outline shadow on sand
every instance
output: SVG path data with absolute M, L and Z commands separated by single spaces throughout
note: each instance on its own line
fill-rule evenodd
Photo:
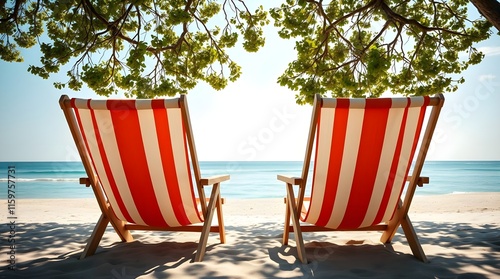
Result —
M 295 258 L 296 252 L 294 247 L 281 245 L 281 224 L 267 222 L 239 227 L 226 226 L 228 240 L 226 244 L 218 244 L 218 238 L 214 233 L 210 236 L 204 263 L 192 263 L 197 246 L 198 234 L 175 233 L 155 232 L 135 232 L 136 241 L 129 243 L 121 243 L 109 227 L 96 254 L 83 260 L 78 259 L 86 241 L 93 228 L 93 224 L 75 224 L 63 225 L 56 223 L 19 224 L 16 236 L 16 271 L 8 270 L 7 255 L 9 244 L 6 238 L 1 239 L 1 255 L 4 265 L 0 271 L 0 278 L 136 278 L 140 276 L 155 278 L 203 278 L 329 278 L 334 277 L 341 278 L 489 278 L 486 274 L 500 277 L 500 227 L 487 225 L 479 226 L 462 223 L 415 222 L 415 228 L 431 263 L 421 263 L 410 254 L 409 249 L 400 251 L 407 245 L 403 235 L 398 233 L 391 245 L 365 244 L 361 241 L 351 241 L 352 245 L 340 243 L 334 233 L 324 233 L 304 234 L 309 264 L 302 264 Z M 187 243 L 179 240 L 191 239 Z

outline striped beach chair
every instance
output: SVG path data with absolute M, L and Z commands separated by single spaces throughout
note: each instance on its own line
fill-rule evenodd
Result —
M 71 99 L 64 94 L 59 100 L 88 177 L 80 180 L 81 183 L 91 186 L 101 210 L 102 214 L 86 246 L 81 258 L 94 254 L 109 222 L 123 241 L 128 242 L 133 240 L 130 230 L 157 230 L 202 232 L 194 261 L 202 261 L 205 251 L 209 232 L 219 232 L 221 244 L 225 242 L 225 234 L 221 204 L 220 183 L 229 179 L 229 175 L 216 176 L 208 178 L 201 178 L 188 110 L 186 96 L 170 99 L 136 100 L 129 99 L 115 100 L 100 100 Z M 204 188 L 208 185 L 213 185 L 210 198 L 206 198 Z M 214 211 L 217 211 L 218 222 L 216 226 L 211 226 Z
M 316 94 L 301 178 L 278 175 L 278 180 L 285 182 L 287 187 L 286 208 L 286 219 L 283 240 L 283 244 L 287 246 L 290 232 L 294 232 L 299 260 L 307 264 L 302 232 L 321 231 L 382 231 L 381 243 L 390 243 L 400 225 L 401 225 L 414 256 L 424 262 L 427 260 L 408 215 L 408 211 L 417 186 L 421 186 L 429 182 L 429 178 L 420 176 L 425 159 L 444 99 L 441 94 L 434 97 L 406 97 L 365 99 L 361 98 L 324 98 Z M 306 187 L 313 152 L 313 167 L 310 192 Z M 428 107 L 432 108 L 426 117 L 426 111 Z

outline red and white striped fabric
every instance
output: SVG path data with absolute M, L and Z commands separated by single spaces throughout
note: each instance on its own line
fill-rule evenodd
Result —
M 305 203 L 301 216 L 302 221 L 320 226 L 335 229 L 354 229 L 366 227 L 386 222 L 392 218 L 403 189 L 418 141 L 429 97 L 414 97 L 408 98 L 346 99 L 323 99 L 318 118 L 316 136 L 316 146 L 311 196 L 310 202 Z
M 167 227 L 177 227 L 202 222 L 203 217 L 198 207 L 194 193 L 187 147 L 185 125 L 179 105 L 178 99 L 136 100 L 97 100 L 71 99 L 71 105 L 75 112 L 78 124 L 94 169 L 115 215 L 121 220 L 140 225 Z

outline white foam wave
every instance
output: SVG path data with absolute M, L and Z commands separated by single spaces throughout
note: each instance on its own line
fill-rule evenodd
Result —
M 45 182 L 64 182 L 79 181 L 79 178 L 15 178 L 14 181 L 19 182 L 34 182 L 38 181 Z M 4 178 L 0 178 L 0 182 L 5 182 L 9 180 L 10 179 Z

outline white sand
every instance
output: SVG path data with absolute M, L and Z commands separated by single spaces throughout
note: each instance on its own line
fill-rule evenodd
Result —
M 303 265 L 296 258 L 295 241 L 290 241 L 291 246 L 282 246 L 280 242 L 284 217 L 283 199 L 247 200 L 227 200 L 223 208 L 227 233 L 227 244 L 219 244 L 218 234 L 211 234 L 203 263 L 191 263 L 197 244 L 199 233 L 133 232 L 136 241 L 129 243 L 121 243 L 113 230 L 109 227 L 95 255 L 82 260 L 78 258 L 100 214 L 97 204 L 94 200 L 83 199 L 63 200 L 18 200 L 16 215 L 16 271 L 8 270 L 9 232 L 6 201 L 1 202 L 0 217 L 3 222 L 0 252 L 0 278 L 334 278 L 500 278 L 500 193 L 460 194 L 427 197 L 417 196 L 412 205 L 410 216 L 430 263 L 422 263 L 413 257 L 402 233 L 397 234 L 391 245 L 383 245 L 378 242 L 380 232 L 349 232 L 305 233 L 306 253 L 311 263 Z

